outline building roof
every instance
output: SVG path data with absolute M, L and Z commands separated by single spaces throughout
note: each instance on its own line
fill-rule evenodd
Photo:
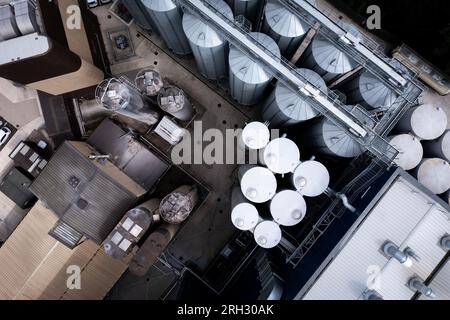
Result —
M 88 159 L 91 154 L 98 154 L 91 146 L 82 142 L 65 142 L 57 151 L 43 171 L 30 187 L 31 191 L 55 213 L 60 217 L 61 221 L 100 245 L 117 224 L 128 209 L 136 203 L 138 197 L 145 194 L 145 190 L 111 163 L 106 160 L 101 162 Z

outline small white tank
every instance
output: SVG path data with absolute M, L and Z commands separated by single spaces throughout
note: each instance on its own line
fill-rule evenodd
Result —
M 254 229 L 257 225 L 260 219 L 258 211 L 256 207 L 250 203 L 248 201 L 242 193 L 240 187 L 234 187 L 232 191 L 232 195 L 231 202 L 232 208 L 231 219 L 234 226 L 238 229 L 244 231 L 248 231 Z
M 448 161 L 450 161 L 450 130 L 446 130 L 444 134 L 439 138 L 435 140 L 425 141 L 422 142 L 423 144 L 425 155 L 428 157 L 436 157 L 444 159 Z
M 253 150 L 258 150 L 266 147 L 270 140 L 270 131 L 267 125 L 263 123 L 259 122 L 252 122 L 247 124 L 243 130 L 240 136 L 239 141 L 241 147 L 246 148 Z
M 436 158 L 431 158 L 427 159 L 423 159 L 419 166 L 417 167 L 416 172 L 416 176 L 419 182 L 429 189 L 432 193 L 437 194 L 442 194 L 450 189 L 450 164 L 446 161 L 442 159 Z
M 263 203 L 268 201 L 272 199 L 276 192 L 277 188 L 277 181 L 273 173 L 269 169 L 261 167 L 248 165 L 244 165 L 239 168 L 239 178 L 242 192 L 248 200 L 254 203 Z
M 316 197 L 320 195 L 325 192 L 329 185 L 330 181 L 330 176 L 329 172 L 325 166 L 321 163 L 316 161 L 311 160 L 311 161 L 302 162 L 295 170 L 292 176 L 292 183 L 295 188 L 299 192 L 303 195 L 309 197 Z
M 305 201 L 302 195 L 295 191 L 289 190 L 285 190 L 280 192 L 275 195 L 271 202 L 270 207 L 270 211 L 273 218 L 275 222 L 283 226 L 293 226 L 299 224 L 304 218 L 306 214 L 307 210 L 307 206 Z
M 257 225 L 254 231 L 254 238 L 257 244 L 261 247 L 266 249 L 270 249 L 276 247 L 280 243 L 282 236 L 282 232 L 280 226 L 276 223 L 272 221 L 263 221 Z
M 421 161 L 423 157 L 423 149 L 419 139 L 414 136 L 410 134 L 403 134 L 390 137 L 390 143 L 399 153 L 395 159 L 395 163 L 401 168 L 406 171 L 411 170 L 417 167 Z
M 285 138 L 279 138 L 271 141 L 265 148 L 260 150 L 260 156 L 261 162 L 269 168 L 273 172 L 277 174 L 285 174 L 293 172 L 300 162 L 300 151 L 298 147 L 292 140 Z
M 444 110 L 440 107 L 430 104 L 424 104 L 413 108 L 408 111 L 398 124 L 397 129 L 403 133 L 411 133 L 423 140 L 433 140 L 439 138 L 445 131 L 447 127 L 447 116 Z

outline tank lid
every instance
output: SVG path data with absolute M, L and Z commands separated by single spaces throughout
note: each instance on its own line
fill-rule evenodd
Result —
M 417 178 L 419 182 L 429 189 L 432 193 L 437 194 L 442 194 L 450 189 L 450 164 L 446 161 L 442 159 L 436 158 L 432 158 L 430 159 L 424 159 L 418 168 L 417 174 Z
M 278 224 L 272 221 L 263 221 L 257 225 L 254 231 L 254 238 L 258 245 L 266 249 L 270 249 L 276 247 L 280 243 L 282 236 L 281 228 Z
M 411 126 L 414 134 L 420 138 L 424 140 L 433 140 L 439 138 L 445 131 L 447 127 L 448 121 L 447 116 L 444 110 L 440 107 L 436 106 L 432 104 L 424 104 L 414 109 L 411 119 Z
M 326 40 L 323 36 L 318 35 L 313 39 L 312 44 L 312 53 L 317 64 L 324 70 L 330 73 L 337 74 L 341 74 L 346 73 L 352 70 L 357 67 L 357 63 L 353 59 L 333 45 L 330 41 Z
M 307 161 L 302 163 L 296 168 L 292 177 L 295 188 L 303 195 L 309 197 L 316 197 L 320 195 L 325 192 L 329 185 L 330 181 L 330 176 L 329 172 L 325 166 L 321 163 L 316 161 Z
M 261 149 L 267 146 L 270 140 L 270 132 L 268 127 L 264 124 L 260 122 L 252 122 L 247 124 L 243 130 L 242 135 L 242 139 L 245 145 L 249 148 L 255 150 Z
M 142 0 L 142 2 L 146 8 L 147 8 L 154 11 L 160 11 L 160 12 L 172 10 L 177 7 L 174 1 L 170 0 Z
M 241 180 L 241 188 L 242 192 L 247 199 L 255 203 L 263 203 L 268 201 L 272 199 L 276 192 L 277 186 L 277 181 L 273 173 L 269 169 L 261 167 L 255 167 L 248 170 L 243 176 Z
M 232 222 L 235 227 L 240 230 L 246 231 L 251 230 L 255 228 L 259 221 L 259 215 L 258 211 L 254 205 L 247 203 L 241 203 L 233 208 L 231 216 Z
M 286 174 L 294 171 L 294 170 L 298 165 L 300 161 L 300 151 L 298 147 L 292 140 L 285 138 L 279 138 L 271 141 L 263 151 L 264 162 L 269 169 L 275 173 L 280 174 Z
M 267 23 L 274 32 L 284 37 L 294 38 L 302 36 L 307 33 L 309 29 L 309 25 L 295 14 L 290 11 L 284 6 L 276 1 L 272 0 L 268 0 L 265 11 L 265 18 Z
M 296 225 L 301 222 L 304 218 L 306 214 L 307 208 L 306 202 L 301 194 L 295 191 L 289 190 L 278 192 L 271 201 L 270 210 L 275 222 L 283 226 L 292 226 Z
M 395 135 L 397 136 L 390 137 L 390 143 L 399 153 L 395 159 L 395 163 L 401 168 L 406 171 L 411 170 L 418 166 L 422 160 L 424 151 L 422 145 L 418 139 L 412 135 L 408 134 Z
M 360 75 L 359 80 L 359 84 L 360 92 L 367 104 L 375 108 L 384 107 L 390 107 L 396 100 L 398 96 L 395 91 L 394 91 L 389 88 L 367 70 Z
M 361 145 L 356 141 L 346 132 L 335 124 L 328 120 L 324 120 L 323 127 L 322 126 L 323 134 L 323 138 L 328 148 L 334 153 L 342 157 L 351 158 L 356 157 L 360 155 L 365 151 Z

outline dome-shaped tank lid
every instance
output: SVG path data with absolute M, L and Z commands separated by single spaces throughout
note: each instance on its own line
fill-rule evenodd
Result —
M 268 127 L 264 123 L 258 122 L 252 122 L 247 124 L 243 130 L 242 135 L 242 141 L 249 149 L 258 150 L 266 147 L 270 140 L 270 131 Z
M 322 128 L 323 132 L 323 138 L 328 148 L 334 153 L 342 157 L 351 158 L 356 157 L 360 155 L 365 151 L 363 147 L 349 135 L 351 134 L 339 127 L 329 120 L 325 120 Z
M 300 151 L 298 147 L 292 140 L 285 138 L 278 138 L 280 139 L 275 139 L 269 143 L 265 149 L 261 151 L 264 161 L 265 165 L 273 172 L 279 174 L 286 174 L 294 171 L 300 162 Z
M 369 72 L 365 71 L 360 75 L 359 80 L 359 84 L 360 92 L 366 103 L 375 108 L 390 107 L 396 100 L 398 96 L 395 91 L 391 89 Z
M 284 37 L 294 38 L 302 36 L 306 34 L 310 28 L 308 24 L 284 6 L 277 1 L 273 0 L 268 0 L 265 10 L 265 18 L 267 23 L 274 32 Z
M 295 191 L 289 190 L 278 192 L 271 201 L 270 210 L 275 222 L 283 226 L 292 226 L 296 225 L 301 222 L 304 218 L 306 214 L 307 208 L 306 202 L 301 194 Z
M 146 8 L 150 9 L 150 10 L 163 12 L 165 11 L 169 11 L 175 9 L 177 6 L 175 2 L 171 0 L 142 0 L 142 2 Z
M 415 135 L 421 139 L 426 140 L 432 140 L 436 139 L 442 135 L 445 131 L 447 127 L 448 121 L 447 116 L 444 110 L 440 107 L 436 106 L 432 104 L 423 104 L 415 109 L 411 116 L 410 123 L 412 130 Z
M 271 80 L 273 76 L 273 72 L 259 63 L 253 60 L 239 49 L 233 46 L 230 46 L 229 60 L 230 70 L 235 76 L 244 82 L 254 84 L 263 83 Z M 263 33 L 253 32 L 248 35 L 259 43 L 266 51 L 270 53 L 273 58 L 280 60 L 281 56 L 280 49 L 273 39 Z
M 424 152 L 422 145 L 418 139 L 412 135 L 408 134 L 400 134 L 402 135 L 397 135 L 390 138 L 390 143 L 399 153 L 396 158 L 394 162 L 401 168 L 406 171 L 413 169 L 419 165 L 423 157 Z
M 305 99 L 304 99 L 291 89 L 287 87 L 282 83 L 278 81 L 275 91 L 275 99 L 280 110 L 283 114 L 291 119 L 301 121 L 311 119 L 319 115 L 319 112 Z M 324 80 L 315 72 L 311 70 L 301 68 L 294 71 L 314 86 L 323 92 L 327 92 L 328 88 Z
M 421 183 L 426 187 L 433 193 L 438 195 L 444 193 L 450 189 L 450 164 L 446 161 L 442 159 L 436 158 L 432 158 L 430 159 L 423 159 L 423 160 L 417 170 L 417 180 Z
M 183 29 L 188 39 L 194 44 L 198 46 L 205 47 L 215 47 L 221 45 L 225 42 L 225 39 L 220 35 L 212 28 L 207 24 L 197 17 L 187 12 L 184 13 L 182 21 Z M 233 12 L 232 11 L 228 4 L 221 0 L 205 0 L 209 4 L 225 17 L 230 20 L 234 20 Z
M 263 248 L 268 249 L 274 248 L 280 243 L 282 236 L 282 232 L 280 226 L 276 223 L 272 221 L 263 221 L 257 225 L 254 231 L 254 238 L 257 244 Z
M 235 227 L 240 230 L 245 231 L 251 230 L 255 228 L 259 221 L 259 215 L 258 211 L 255 206 L 249 203 L 241 203 L 233 208 L 231 216 L 232 222 Z
M 277 181 L 273 173 L 269 169 L 261 167 L 255 167 L 248 170 L 243 176 L 241 180 L 241 190 L 245 197 L 249 200 L 254 203 L 263 203 L 268 201 L 272 199 L 276 192 L 277 188 Z
M 169 113 L 174 113 L 178 112 L 184 108 L 186 102 L 185 100 L 186 98 L 183 91 L 179 88 L 174 86 L 166 86 L 159 91 L 158 98 L 158 103 L 162 110 Z
M 315 161 L 310 160 L 302 163 L 296 168 L 292 177 L 293 183 L 296 189 L 303 195 L 309 197 L 316 197 L 324 193 L 328 187 L 330 182 L 330 175 L 328 170 L 322 163 Z

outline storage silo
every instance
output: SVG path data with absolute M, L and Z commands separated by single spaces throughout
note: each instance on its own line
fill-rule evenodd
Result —
M 297 167 L 292 175 L 292 183 L 296 190 L 304 196 L 309 197 L 316 197 L 324 193 L 328 187 L 330 182 L 330 175 L 328 170 L 322 163 L 315 161 L 311 160 L 303 162 Z
M 279 138 L 273 140 L 268 144 L 266 148 L 260 150 L 260 159 L 262 163 L 266 166 L 273 172 L 277 174 L 282 174 L 282 175 L 293 172 L 300 162 L 300 151 L 296 143 L 289 139 L 285 138 Z
M 234 13 L 235 18 L 240 15 L 244 16 L 248 20 L 254 24 L 258 21 L 260 12 L 262 8 L 261 8 L 264 3 L 264 0 L 228 0 L 228 4 L 229 3 Z
M 155 27 L 169 48 L 175 53 L 179 55 L 186 55 L 191 53 L 191 49 L 182 27 L 182 12 L 180 7 L 172 0 L 142 0 L 143 3 Z
M 188 12 L 184 13 L 182 23 L 184 32 L 188 39 L 198 68 L 201 74 L 207 78 L 213 80 L 219 80 L 227 77 L 227 54 L 228 53 L 227 42 L 223 37 L 206 23 L 199 18 Z M 226 18 L 233 21 L 234 17 L 231 9 L 223 0 L 206 0 L 207 3 L 213 7 Z
M 368 71 L 364 71 L 358 76 L 338 88 L 338 89 L 347 95 L 347 104 L 359 104 L 368 109 L 389 109 L 398 98 L 398 94 L 393 90 L 388 87 L 379 79 Z
M 20 36 L 21 34 L 17 25 L 14 14 L 13 7 L 7 4 L 0 6 L 0 41 L 2 41 L 14 38 Z
M 255 61 L 245 53 L 239 49 L 231 45 L 230 48 L 229 58 L 230 74 L 230 88 L 231 96 L 240 104 L 248 106 L 253 105 L 260 101 L 266 89 L 274 75 L 272 71 Z M 268 36 L 262 33 L 252 32 L 247 35 L 257 42 L 276 59 L 281 59 L 280 50 L 274 41 Z
M 346 158 L 352 158 L 361 155 L 365 150 L 358 142 L 351 137 L 351 134 L 342 129 L 326 118 L 323 118 L 305 131 L 302 132 L 302 143 L 312 149 L 317 153 Z
M 178 188 L 170 194 L 165 197 L 161 202 L 159 210 L 160 215 L 163 220 L 171 224 L 180 224 L 186 220 L 196 205 L 199 199 L 198 190 L 196 186 L 191 186 L 185 185 Z
M 242 192 L 246 198 L 250 201 L 254 203 L 263 203 L 268 201 L 272 199 L 276 192 L 277 188 L 277 181 L 273 173 L 269 169 L 257 166 L 248 165 L 244 165 L 239 168 L 239 178 Z
M 151 30 L 155 29 L 153 22 L 150 17 L 148 12 L 145 7 L 145 6 L 141 0 L 128 0 L 122 2 L 131 16 L 132 16 L 135 23 L 143 29 L 147 31 L 151 31 Z
M 434 140 L 440 137 L 446 130 L 448 121 L 445 111 L 440 107 L 430 104 L 424 104 L 408 110 L 404 116 L 399 122 L 397 126 L 397 130 L 403 133 L 411 133 L 423 140 Z
M 263 32 L 270 36 L 278 45 L 283 56 L 290 59 L 300 45 L 304 37 L 310 28 L 308 24 L 287 8 L 275 0 L 268 0 L 265 8 Z
M 163 87 L 164 85 L 162 78 L 159 72 L 151 68 L 142 70 L 136 75 L 135 82 L 136 87 L 141 91 L 141 93 L 147 97 L 153 97 L 157 95 Z
M 270 249 L 275 247 L 281 242 L 282 236 L 282 232 L 280 226 L 276 223 L 272 221 L 263 221 L 257 225 L 253 233 L 254 234 L 254 238 L 257 244 L 261 247 L 266 249 Z
M 194 111 L 192 106 L 188 99 L 180 88 L 173 86 L 166 86 L 159 91 L 158 98 L 158 104 L 161 109 L 166 112 L 170 114 L 176 118 L 182 121 L 188 121 L 192 119 Z
M 251 122 L 245 126 L 240 135 L 238 139 L 239 146 L 243 149 L 258 150 L 266 147 L 270 140 L 270 131 L 267 125 L 263 123 L 259 122 Z
M 439 138 L 435 140 L 425 141 L 422 142 L 424 149 L 425 155 L 428 157 L 436 157 L 444 159 L 448 161 L 450 161 L 450 130 L 446 130 L 443 135 Z
M 278 82 L 274 90 L 264 105 L 262 111 L 262 116 L 264 120 L 270 122 L 271 126 L 279 128 L 278 127 L 294 125 L 313 118 L 319 115 L 319 113 L 311 104 L 309 100 L 300 96 L 282 83 Z M 317 73 L 308 69 L 296 69 L 295 72 L 321 91 L 326 93 L 328 90 L 326 83 Z
M 450 189 L 450 164 L 446 161 L 442 159 L 436 158 L 427 158 L 422 160 L 419 166 L 415 169 L 416 176 L 419 182 L 429 189 L 432 193 L 437 194 L 442 194 Z
M 305 201 L 302 195 L 298 192 L 290 190 L 285 190 L 276 194 L 272 200 L 270 206 L 270 211 L 273 218 L 275 222 L 283 226 L 293 226 L 299 224 L 304 218 L 306 214 L 307 210 L 307 206 Z
M 410 134 L 403 134 L 389 137 L 390 143 L 399 153 L 396 158 L 394 162 L 401 168 L 406 171 L 411 170 L 417 167 L 421 161 L 424 153 L 422 145 L 419 139 L 414 136 Z
M 231 219 L 233 224 L 237 229 L 241 230 L 246 231 L 254 229 L 257 225 L 260 219 L 258 211 L 256 207 L 248 201 L 242 193 L 240 187 L 234 187 L 232 191 L 231 204 L 232 208 Z

